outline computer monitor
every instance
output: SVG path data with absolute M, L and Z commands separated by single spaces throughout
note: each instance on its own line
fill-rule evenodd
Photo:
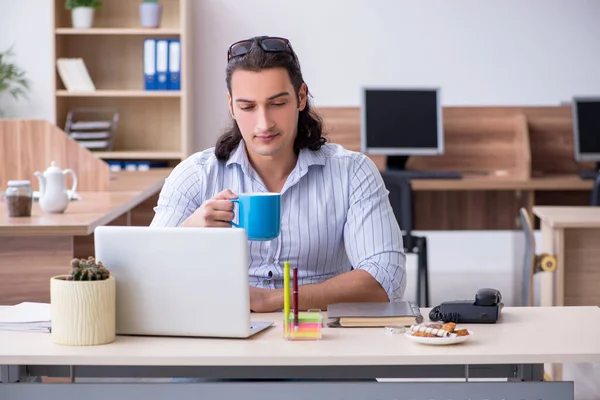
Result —
M 591 161 L 597 163 L 596 174 L 600 168 L 600 97 L 577 97 L 573 99 L 572 106 L 573 135 L 574 139 L 574 154 L 575 160 L 582 162 L 587 162 Z
M 408 156 L 415 155 L 441 155 L 444 151 L 442 110 L 440 96 L 441 92 L 440 88 L 418 88 L 369 87 L 363 88 L 361 106 L 361 151 L 366 154 L 373 155 L 388 155 L 388 167 L 394 169 L 403 169 Z

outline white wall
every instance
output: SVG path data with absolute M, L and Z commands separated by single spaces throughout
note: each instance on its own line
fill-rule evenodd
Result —
M 426 1 L 392 0 L 305 0 L 296 2 L 275 0 L 194 0 L 193 21 L 195 51 L 193 57 L 196 106 L 196 149 L 203 149 L 213 145 L 227 116 L 224 74 L 227 46 L 233 41 L 256 35 L 276 35 L 288 37 L 299 55 L 305 77 L 317 106 L 358 106 L 361 85 L 433 85 L 442 87 L 444 105 L 512 105 L 557 104 L 575 95 L 600 94 L 600 46 L 599 1 L 585 0 Z M 471 298 L 479 287 L 496 287 L 502 291 L 508 305 L 519 300 L 520 234 L 513 232 L 427 232 L 429 239 L 432 303 L 455 298 Z M 52 119 L 51 5 L 49 0 L 0 0 L 0 50 L 14 43 L 18 61 L 34 82 L 30 102 L 13 103 L 8 99 L 9 109 L 16 117 Z M 409 272 L 416 270 L 416 258 L 409 255 Z M 414 289 L 409 287 L 407 297 L 412 297 Z
M 227 46 L 233 41 L 256 35 L 277 35 L 289 38 L 299 56 L 306 81 L 314 96 L 315 104 L 323 106 L 358 106 L 361 85 L 432 85 L 442 87 L 443 105 L 507 105 L 558 104 L 576 94 L 600 94 L 600 46 L 599 1 L 589 0 L 422 1 L 398 0 L 314 0 L 292 1 L 266 0 L 203 0 L 196 3 L 195 16 L 195 36 L 197 43 L 194 64 L 197 75 L 196 90 L 201 98 L 197 120 L 197 137 L 198 149 L 212 146 L 226 114 L 224 74 Z
M 26 71 L 26 75 L 31 81 L 31 89 L 27 98 L 16 101 L 10 97 L 0 97 L 0 107 L 5 111 L 5 117 L 28 118 L 39 118 L 53 121 L 53 113 L 52 98 L 53 94 L 52 79 L 52 37 L 51 2 L 47 0 L 0 0 L 0 51 L 4 52 L 12 45 L 15 56 L 11 60 Z

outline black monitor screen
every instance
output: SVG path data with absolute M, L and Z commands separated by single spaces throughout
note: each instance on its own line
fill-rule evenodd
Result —
M 586 161 L 600 161 L 600 99 L 596 100 L 577 100 L 575 103 L 575 113 L 572 117 L 575 118 L 575 138 L 579 153 L 576 157 Z
M 441 152 L 441 109 L 438 89 L 366 89 L 364 93 L 362 130 L 363 138 L 363 151 L 374 154 L 402 155 L 421 154 L 436 154 Z

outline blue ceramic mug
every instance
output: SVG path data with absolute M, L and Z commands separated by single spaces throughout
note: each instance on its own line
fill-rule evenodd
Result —
M 244 193 L 238 195 L 238 198 L 230 201 L 238 204 L 238 223 L 231 222 L 232 226 L 245 229 L 249 240 L 258 241 L 265 241 L 272 240 L 278 237 L 280 233 L 280 193 Z

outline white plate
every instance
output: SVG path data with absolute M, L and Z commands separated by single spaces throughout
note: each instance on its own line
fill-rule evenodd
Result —
M 431 337 L 413 336 L 410 330 L 407 330 L 404 335 L 410 340 L 418 343 L 430 345 L 448 345 L 460 343 L 465 341 L 469 339 L 473 336 L 473 332 L 470 330 L 468 330 L 469 334 L 464 336 L 446 337 Z

